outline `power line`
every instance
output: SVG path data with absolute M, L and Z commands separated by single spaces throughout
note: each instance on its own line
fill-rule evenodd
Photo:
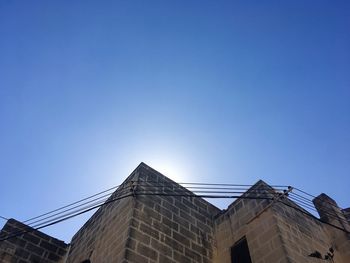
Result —
M 82 203 L 76 206 L 72 207 L 69 208 L 59 212 L 42 218 L 34 221 L 29 224 L 31 226 L 35 225 L 34 224 L 45 220 L 59 215 L 79 208 L 84 205 L 87 205 L 91 203 L 99 200 L 103 198 L 105 198 L 103 200 L 98 203 L 103 202 L 109 198 L 106 198 L 110 194 L 107 194 L 91 200 L 87 202 Z M 228 195 L 226 194 L 243 194 L 246 192 L 238 191 L 219 191 L 201 190 L 197 190 L 193 192 L 193 193 L 197 195 L 199 194 L 203 195 L 204 194 L 218 194 L 218 198 L 224 198 L 223 194 Z M 179 189 L 177 190 L 172 190 L 173 196 L 175 193 L 183 195 L 186 194 L 187 196 L 189 191 L 181 190 L 183 189 Z M 129 187 L 120 190 L 130 192 L 131 188 Z M 164 193 L 162 193 L 152 192 L 156 195 L 160 195 Z M 42 216 L 39 216 L 35 218 L 38 218 Z M 231 198 L 231 195 L 230 196 L 227 198 Z M 149 189 L 146 190 L 149 191 Z
M 147 189 L 151 188 L 153 191 L 153 188 L 158 189 L 168 188 L 175 192 L 190 192 L 188 188 L 194 188 L 193 193 L 202 194 L 207 193 L 214 194 L 220 194 L 220 198 L 226 198 L 222 195 L 227 194 L 245 194 L 249 189 L 249 193 L 266 193 L 266 191 L 276 190 L 277 189 L 268 186 L 264 187 L 260 187 L 257 189 L 246 188 L 252 185 L 243 185 L 245 186 L 234 184 L 214 184 L 216 186 L 212 187 L 208 187 L 208 185 L 213 185 L 213 184 L 201 183 L 182 183 L 185 184 L 189 184 L 186 188 L 181 186 L 175 185 L 173 183 L 163 182 L 160 184 L 153 184 L 157 182 L 143 181 L 137 183 L 136 187 L 146 188 Z M 90 203 L 96 204 L 95 200 L 96 201 L 101 200 L 102 203 L 107 199 L 103 199 L 111 194 L 106 194 L 97 198 L 90 200 L 92 198 L 107 192 L 115 189 L 120 186 L 116 186 L 106 190 L 80 200 L 68 205 L 59 208 L 41 215 L 35 217 L 24 221 L 25 223 L 30 222 L 29 225 L 32 226 L 37 226 L 39 222 L 55 217 L 55 218 L 65 216 L 64 212 L 65 213 L 74 210 L 72 213 L 81 208 L 82 206 L 92 204 Z M 298 205 L 303 206 L 304 209 L 316 211 L 313 204 L 308 204 L 299 200 Z M 310 200 L 300 195 L 295 193 L 290 193 L 310 202 Z M 131 190 L 130 186 L 126 187 L 124 183 L 122 190 Z M 338 218 L 338 216 L 334 214 L 328 213 L 332 218 Z M 238 191 L 217 191 L 217 189 L 230 190 L 240 190 Z M 72 205 L 80 203 L 81 204 L 72 207 Z M 223 185 L 227 186 L 230 185 L 230 187 L 220 187 Z M 197 186 L 189 186 L 192 184 L 196 184 Z M 81 202 L 87 200 L 89 201 L 82 203 Z M 214 189 L 216 191 L 211 191 L 210 189 Z M 198 185 L 206 185 L 205 187 Z M 206 189 L 204 190 L 196 190 L 198 189 Z M 133 183 L 133 180 L 128 183 Z M 298 200 L 292 199 L 296 202 Z M 306 204 L 307 208 L 304 208 Z M 69 209 L 61 210 L 65 208 Z M 54 214 L 53 212 L 58 212 Z M 33 219 L 38 219 L 34 221 Z
M 180 194 L 176 194 L 154 193 L 138 193 L 136 194 L 132 193 L 126 195 L 112 199 L 106 201 L 105 203 L 92 206 L 85 209 L 81 211 L 67 215 L 64 217 L 59 218 L 55 218 L 54 221 L 44 222 L 44 224 L 33 227 L 25 226 L 26 230 L 19 231 L 11 235 L 4 238 L 0 239 L 0 241 L 3 241 L 31 232 L 50 226 L 51 226 L 64 221 L 85 213 L 108 204 L 128 197 L 135 196 L 154 196 L 152 195 L 161 196 L 179 196 L 184 197 L 207 198 L 233 198 L 254 199 L 264 199 L 273 200 L 269 197 L 265 197 L 257 196 L 259 197 L 247 196 L 244 197 L 232 195 L 220 196 L 208 195 L 204 195 L 186 194 L 188 195 Z
M 304 194 L 313 198 L 313 199 L 317 197 L 304 191 L 298 188 L 296 188 L 294 189 Z
M 201 194 L 206 193 L 216 194 L 220 194 L 221 198 L 225 198 L 222 194 L 245 194 L 249 189 L 249 193 L 266 193 L 266 191 L 276 190 L 277 189 L 268 186 L 261 188 L 261 186 L 257 189 L 246 188 L 251 185 L 243 185 L 246 187 L 236 187 L 236 184 L 214 184 L 216 187 L 189 186 L 185 188 L 185 187 L 174 185 L 173 183 L 163 182 L 160 185 L 152 183 L 152 185 L 150 181 L 140 181 L 135 187 L 141 186 L 141 188 L 154 188 L 158 189 L 163 187 L 172 189 L 172 191 L 183 192 L 190 192 L 187 188 L 202 189 L 206 190 L 193 190 L 193 193 Z M 116 186 L 103 191 L 70 204 L 51 211 L 27 220 L 23 223 L 31 222 L 28 224 L 31 226 L 37 226 L 36 222 L 37 223 L 44 221 L 44 220 L 59 216 L 61 218 L 64 213 L 74 210 L 73 214 L 76 210 L 73 209 L 80 209 L 82 206 L 91 204 L 91 203 L 95 204 L 97 200 L 101 200 L 102 203 L 107 199 L 103 199 L 111 194 L 106 194 L 97 198 L 90 200 L 92 198 L 107 192 L 115 189 L 120 186 Z M 300 204 L 301 200 L 299 200 L 298 205 L 304 205 L 308 206 L 306 209 L 316 211 L 313 205 L 304 203 Z M 240 190 L 238 191 L 212 191 L 210 189 L 215 189 Z M 183 183 L 186 184 L 207 185 L 211 185 L 213 184 L 199 183 Z M 131 189 L 130 186 L 126 187 L 124 183 L 122 190 L 127 191 Z M 295 193 L 291 193 L 310 202 L 310 200 L 300 195 Z M 338 218 L 336 214 L 327 213 L 334 218 Z M 222 185 L 229 185 L 232 187 L 217 187 Z M 80 203 L 81 204 L 72 207 L 72 205 Z M 82 203 L 81 202 L 87 200 L 89 201 Z M 133 183 L 131 180 L 129 183 Z M 69 209 L 61 210 L 65 208 Z M 34 221 L 33 219 L 38 219 Z M 305 206 L 303 207 L 305 210 Z M 54 212 L 58 212 L 54 214 Z
M 297 199 L 296 197 L 290 196 L 290 199 L 295 203 L 303 208 L 307 210 L 312 210 L 310 211 L 317 212 L 318 214 L 318 210 L 313 206 L 312 205 L 305 202 Z M 322 210 L 322 213 L 327 216 L 340 221 L 344 223 L 348 223 L 347 220 L 340 217 L 336 213 L 332 213 L 328 211 L 324 210 Z
M 61 207 L 48 212 L 38 216 L 30 218 L 22 222 L 24 223 L 28 222 L 43 216 L 53 213 L 66 208 L 84 201 L 92 198 L 99 195 L 115 189 L 119 187 L 120 186 L 115 186 L 113 187 L 108 189 L 90 196 L 77 201 L 67 205 Z
M 0 215 L 0 218 L 7 221 L 8 219 L 9 221 L 9 219 Z
M 43 225 L 39 226 L 35 228 L 29 227 L 26 226 L 27 229 L 26 230 L 17 232 L 7 237 L 0 239 L 0 241 L 4 241 L 27 233 L 42 229 L 43 228 L 59 223 L 74 217 L 90 211 L 100 207 L 104 205 L 106 205 L 110 202 L 107 202 L 101 205 L 97 205 L 80 212 L 76 214 L 71 215 L 64 218 L 58 219 L 55 221 L 47 223 Z M 112 200 L 115 201 L 128 197 L 132 196 L 132 194 L 128 194 L 130 195 L 120 197 L 120 198 Z
M 296 193 L 292 193 L 293 197 L 297 199 L 304 203 L 306 203 L 314 209 L 315 209 L 315 205 L 314 205 L 313 201 L 301 195 Z M 332 213 L 329 210 L 328 212 L 329 208 L 322 204 L 318 204 L 319 208 L 323 211 L 321 212 L 338 217 L 337 213 L 336 212 Z M 333 207 L 336 207 L 334 204 L 326 200 L 324 200 L 324 202 L 329 204 Z M 340 210 L 341 208 L 338 207 Z M 316 211 L 318 211 L 317 208 Z
M 260 187 L 257 189 L 251 189 L 251 187 L 218 187 L 198 186 L 188 186 L 184 187 L 180 185 L 180 186 L 165 185 L 157 184 L 159 185 L 148 184 L 144 184 L 140 183 L 135 186 L 146 187 L 152 187 L 176 189 L 186 189 L 184 190 L 193 189 L 210 189 L 229 190 L 245 190 L 243 191 L 252 190 L 283 190 L 286 188 L 278 188 L 264 187 Z
M 44 217 L 40 216 L 36 217 L 37 219 L 37 220 L 30 222 L 29 225 L 33 225 L 34 224 L 50 218 L 61 214 L 75 209 L 88 204 L 99 200 L 103 198 L 105 199 L 101 201 L 104 201 L 108 199 L 106 197 L 110 196 L 110 194 L 107 194 L 89 201 L 76 206 L 71 207 L 67 209 L 61 211 L 57 213 L 52 214 L 50 213 L 51 215 Z M 48 213 L 47 213 L 43 215 L 48 215 Z M 38 219 L 39 218 L 41 219 Z
M 251 187 L 255 185 L 256 184 L 251 185 L 247 184 L 235 184 L 217 183 L 207 183 L 189 182 L 182 182 L 177 184 L 184 185 L 205 185 L 222 186 L 235 186 L 239 187 L 240 186 Z M 278 187 L 286 188 L 289 186 L 285 185 L 267 185 L 270 186 L 271 188 Z
M 330 207 L 335 207 L 335 204 L 327 200 L 323 200 L 324 203 L 318 204 L 318 209 L 316 209 L 312 199 L 307 198 L 311 196 L 314 200 L 317 197 L 297 188 L 296 189 L 300 194 L 292 192 L 290 197 L 293 198 L 293 202 L 298 202 L 298 205 L 302 206 L 303 203 L 304 205 L 303 209 L 307 205 L 307 209 L 311 210 L 320 214 L 319 210 L 321 210 L 323 214 L 334 219 L 336 219 L 342 222 L 343 223 L 348 224 L 348 222 L 345 218 L 341 218 L 338 213 L 329 211 L 329 209 L 326 205 L 328 204 L 332 206 Z M 307 197 L 304 196 L 309 196 Z
M 299 201 L 298 202 L 298 205 L 303 206 L 303 208 L 307 210 L 311 210 L 318 213 L 319 212 L 315 207 L 312 201 L 309 199 L 301 195 L 291 192 L 290 195 L 291 199 L 295 202 Z M 261 189 L 260 185 L 258 189 L 251 189 L 239 188 L 235 187 L 231 188 L 231 187 L 227 188 L 223 187 L 192 187 L 190 188 L 200 189 L 229 189 L 227 190 L 233 189 L 246 190 L 243 192 L 236 192 L 244 194 L 248 189 L 249 193 L 254 192 L 263 192 L 267 190 L 283 190 L 285 189 L 280 189 L 272 188 L 268 186 L 264 187 L 266 190 Z M 329 215 L 330 217 L 338 219 L 344 222 L 348 222 L 347 221 L 341 218 L 335 213 L 333 213 L 324 209 L 323 213 Z M 146 184 L 143 185 L 143 187 L 147 186 L 148 187 L 153 187 L 153 185 L 149 185 L 145 182 Z M 319 205 L 320 209 L 325 208 L 325 206 L 321 204 Z M 210 193 L 218 193 L 220 192 L 214 191 L 210 191 Z M 203 192 L 205 191 L 192 191 L 196 193 Z M 307 193 L 299 189 L 298 190 L 303 192 L 301 193 Z M 294 197 L 291 195 L 296 195 L 297 197 L 292 198 Z M 313 197 L 313 195 L 308 194 L 308 195 Z M 191 187 L 186 187 L 186 189 L 187 189 Z M 218 184 L 216 185 L 220 185 L 222 184 Z
M 149 193 L 143 192 L 145 193 L 132 193 L 114 198 L 108 200 L 102 204 L 97 204 L 90 207 L 85 207 L 79 210 L 54 219 L 54 221 L 47 221 L 39 225 L 34 228 L 30 228 L 24 231 L 18 232 L 2 239 L 0 241 L 2 241 L 30 232 L 44 228 L 64 221 L 74 217 L 90 211 L 101 207 L 113 202 L 126 198 L 126 197 L 147 195 L 152 196 L 152 195 L 161 196 L 178 196 L 185 197 L 208 198 L 231 198 L 254 199 L 258 199 L 273 200 L 273 197 L 252 196 L 246 195 L 248 196 L 224 195 L 226 196 L 220 195 L 207 195 L 185 194 Z M 288 204 L 280 200 L 278 201 L 282 203 L 303 213 L 313 217 L 313 218 L 343 231 L 350 233 L 348 231 L 332 224 L 324 221 L 317 218 L 311 214 L 293 205 Z
M 31 225 L 53 217 L 58 216 L 54 218 L 33 226 L 39 229 L 52 223 L 52 220 L 60 220 L 66 218 L 68 215 L 68 218 L 75 215 L 80 214 L 82 210 L 87 209 L 86 211 L 90 211 L 90 210 L 108 203 L 110 202 L 101 203 L 105 201 L 105 200 L 91 204 L 91 202 L 98 200 L 106 196 L 99 197 L 89 201 L 70 208 L 60 212 L 52 215 L 53 212 L 55 212 L 71 206 L 73 205 L 92 198 L 93 197 L 111 190 L 118 187 L 114 187 L 109 189 L 70 204 L 40 215 L 27 220 L 25 221 L 27 222 L 31 220 L 39 218 L 49 214 L 51 214 L 50 216 L 35 221 L 31 223 Z M 242 196 L 222 195 L 223 194 L 232 193 L 234 192 L 222 191 L 216 191 L 216 193 L 220 193 L 220 196 L 207 195 L 203 195 L 203 194 L 199 196 L 194 194 L 193 195 L 189 195 L 190 191 L 185 188 L 181 189 L 175 189 L 178 191 L 186 192 L 186 195 L 180 194 L 171 194 L 174 196 L 188 196 L 207 198 L 237 198 Z M 168 195 L 170 194 L 156 193 L 142 193 L 145 195 Z M 244 192 L 249 189 L 241 188 L 242 190 L 244 189 L 245 191 L 235 191 L 234 193 L 244 194 Z M 233 184 L 214 184 L 217 185 L 223 185 L 238 186 Z M 215 194 L 215 191 L 201 191 L 201 192 L 206 193 L 210 192 Z M 63 213 L 67 212 L 73 210 L 74 211 L 64 214 Z M 86 204 L 90 205 L 83 207 L 82 206 Z M 204 189 L 210 189 L 208 186 Z M 130 189 L 130 187 L 127 188 L 122 190 Z M 272 190 L 271 186 L 268 190 Z M 255 199 L 257 197 L 249 197 Z M 195 183 L 195 184 L 200 185 L 200 183 Z M 213 185 L 211 184 L 203 184 L 206 185 Z M 200 186 L 195 188 L 200 189 Z M 160 186 L 163 187 L 164 183 Z M 185 183 L 188 184 L 192 184 L 194 183 Z M 123 187 L 126 185 L 124 183 Z M 248 186 L 247 184 L 243 186 Z M 220 188 L 216 187 L 214 188 Z
M 348 234 L 350 234 L 350 232 L 345 229 L 328 222 L 325 221 L 316 217 L 310 213 L 307 212 L 302 209 L 299 208 L 295 206 L 289 204 L 282 201 L 279 201 L 283 204 L 296 210 L 297 210 L 302 213 L 308 216 L 314 218 L 312 219 L 318 220 L 318 221 L 333 227 L 344 232 Z
M 295 188 L 296 190 L 302 193 L 307 196 L 312 197 L 312 199 L 318 198 L 317 197 L 302 190 L 297 188 Z M 332 206 L 334 206 L 334 203 L 330 202 L 332 201 L 327 200 L 323 200 L 324 203 L 327 203 L 331 205 Z M 342 209 L 341 207 L 340 209 Z
M 130 189 L 130 186 L 126 187 L 125 188 L 125 184 L 116 186 L 87 197 L 72 203 L 53 210 L 37 216 L 31 218 L 22 222 L 31 225 L 37 222 L 42 221 L 44 216 L 46 216 L 45 219 L 49 218 L 64 212 L 70 211 L 80 206 L 81 205 L 85 205 L 98 199 L 105 197 L 113 193 L 111 193 L 104 195 L 90 201 L 82 203 L 84 201 L 88 200 L 92 198 L 111 191 L 117 188 L 122 186 L 122 189 Z M 234 193 L 239 193 L 243 194 L 253 185 L 246 185 L 224 184 L 213 184 L 219 186 L 232 186 L 230 187 L 211 187 L 191 186 L 181 189 L 180 187 L 176 186 L 172 183 L 164 182 L 160 184 L 152 184 L 156 181 L 147 181 L 145 182 L 140 182 L 135 186 L 150 187 L 157 187 L 176 188 L 177 191 L 188 191 L 188 188 L 199 189 L 204 189 L 211 190 L 209 189 L 236 190 L 240 190 Z M 250 192 L 260 192 L 265 191 L 259 187 L 259 189 L 250 189 Z M 194 184 L 197 185 L 201 185 L 201 183 L 182 183 L 190 185 Z M 207 186 L 212 184 L 203 183 L 202 185 L 206 185 Z M 271 190 L 271 187 L 266 187 L 266 190 Z M 78 204 L 81 203 L 80 205 L 72 207 L 74 205 Z M 146 183 L 153 183 L 150 185 Z M 193 190 L 192 192 L 198 192 Z M 68 207 L 72 208 L 66 209 Z
M 121 185 L 113 187 L 98 193 L 40 215 L 24 221 L 25 222 L 33 221 L 29 225 L 34 231 L 69 219 L 78 215 L 82 214 L 120 199 L 123 198 L 134 195 L 136 193 L 130 193 L 136 186 L 149 192 L 138 192 L 136 195 L 179 196 L 209 198 L 230 198 L 253 199 L 271 199 L 271 197 L 264 197 L 260 195 L 265 194 L 271 195 L 280 193 L 276 189 L 269 186 L 260 186 L 256 189 L 251 189 L 252 185 L 222 184 L 194 183 L 181 183 L 188 185 L 187 187 L 179 186 L 166 182 L 157 182 L 157 184 L 150 184 L 150 181 L 135 182 L 138 184 L 133 185 L 134 181 L 130 181 Z M 292 192 L 291 194 L 296 196 L 290 196 L 294 203 L 304 209 L 317 211 L 313 206 L 307 203 L 307 201 L 313 203 L 308 198 Z M 111 193 L 104 194 L 117 188 L 120 187 L 119 193 L 115 192 L 113 193 L 122 194 L 126 191 L 126 196 L 122 197 L 112 198 L 114 196 L 107 198 Z M 312 196 L 312 195 L 298 189 L 299 192 Z M 153 192 L 150 190 L 160 190 L 163 192 Z M 329 212 L 330 216 L 337 217 L 337 215 L 331 214 Z M 193 188 L 192 192 L 187 188 Z M 96 196 L 98 198 L 91 199 Z M 252 196 L 253 193 L 257 196 Z M 105 194 L 102 196 L 98 195 Z

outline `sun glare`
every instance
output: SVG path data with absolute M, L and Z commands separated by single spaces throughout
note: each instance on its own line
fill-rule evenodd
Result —
M 150 166 L 154 169 L 171 179 L 176 182 L 185 182 L 189 180 L 185 178 L 188 178 L 188 172 L 183 163 L 174 161 L 174 160 L 171 161 L 163 159 L 157 159 L 155 160 L 151 160 L 147 163 L 146 161 L 146 164 Z
M 161 144 L 162 140 L 159 140 L 158 143 L 154 142 L 150 144 L 146 143 L 142 144 L 140 143 L 136 143 L 128 148 L 127 154 L 123 155 L 122 157 L 118 157 L 118 164 L 128 169 L 128 171 L 132 171 L 140 162 L 142 162 L 176 182 L 186 182 L 194 180 L 193 168 L 194 166 L 193 159 L 189 157 L 188 151 L 182 151 L 182 148 L 178 145 L 173 145 L 162 143 Z

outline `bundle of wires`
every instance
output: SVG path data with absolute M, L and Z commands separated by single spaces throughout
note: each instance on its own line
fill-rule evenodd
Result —
M 171 196 L 201 198 L 209 199 L 214 198 L 234 199 L 238 198 L 245 199 L 255 199 L 276 200 L 275 197 L 288 192 L 288 198 L 296 205 L 291 205 L 290 203 L 283 201 L 285 199 L 278 200 L 283 204 L 291 207 L 318 220 L 321 220 L 314 215 L 317 211 L 314 206 L 311 198 L 315 198 L 315 196 L 309 194 L 297 188 L 293 188 L 293 192 L 287 191 L 292 187 L 281 185 L 275 185 L 255 188 L 250 185 L 228 184 L 196 183 L 179 183 L 177 187 L 174 183 L 161 182 L 130 182 L 121 185 L 113 187 L 50 211 L 28 219 L 22 222 L 28 226 L 21 231 L 0 237 L 0 241 L 6 240 L 37 230 L 57 224 L 72 218 L 125 198 L 135 196 Z M 339 219 L 339 215 L 327 211 L 328 216 Z M 346 229 L 324 222 L 344 231 L 348 233 Z

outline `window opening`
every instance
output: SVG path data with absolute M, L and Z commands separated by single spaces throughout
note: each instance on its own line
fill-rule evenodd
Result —
M 231 263 L 252 263 L 246 238 L 245 237 L 236 242 L 232 248 L 231 246 Z

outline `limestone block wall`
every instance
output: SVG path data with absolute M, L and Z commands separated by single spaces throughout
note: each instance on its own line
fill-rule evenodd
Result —
M 275 190 L 261 180 L 229 206 L 227 210 L 221 210 L 146 165 L 141 163 L 126 180 L 96 212 L 73 237 L 70 245 L 37 231 L 31 231 L 15 238 L 0 242 L 0 262 L 9 263 L 23 263 L 27 262 L 36 263 L 46 262 L 51 263 L 81 263 L 88 259 L 92 262 L 109 263 L 231 263 L 231 247 L 244 237 L 247 241 L 252 263 L 308 263 L 319 262 L 320 259 L 309 257 L 311 253 L 318 251 L 324 256 L 331 246 L 334 250 L 334 263 L 350 263 L 350 234 L 321 222 L 286 198 L 281 200 L 286 204 L 270 200 L 277 195 Z M 0 233 L 1 237 L 29 228 L 16 220 L 10 219 Z M 340 211 L 343 218 L 342 224 L 346 224 L 348 209 Z M 318 202 L 318 208 L 324 212 L 322 204 Z
M 345 208 L 347 209 L 343 209 L 342 211 L 344 215 L 344 216 L 350 225 L 350 208 Z
M 276 216 L 269 207 L 271 201 L 262 199 L 238 199 L 230 205 L 227 210 L 218 216 L 215 221 L 215 227 L 216 251 L 213 262 L 216 263 L 231 263 L 231 248 L 236 242 L 245 237 L 247 241 L 252 262 L 255 263 L 267 263 L 276 262 L 280 263 L 289 262 L 277 222 Z M 260 181 L 243 195 L 247 198 L 252 197 L 272 197 L 273 189 L 262 181 Z
M 217 243 L 215 256 L 213 262 L 218 263 L 227 263 L 231 262 L 230 250 L 233 245 L 244 236 L 247 241 L 251 257 L 253 263 L 262 263 L 279 262 L 298 263 L 303 262 L 307 263 L 318 262 L 320 259 L 308 256 L 317 250 L 324 257 L 331 247 L 334 249 L 334 262 L 341 263 L 345 263 L 350 262 L 350 236 L 345 232 L 321 222 L 287 198 L 280 200 L 286 204 L 279 202 L 273 202 L 268 200 L 252 199 L 246 199 L 242 198 L 237 200 L 229 206 L 228 210 L 218 216 L 215 222 L 215 235 Z M 243 195 L 244 197 L 255 196 L 259 197 L 266 196 L 273 192 L 272 188 L 260 181 Z M 261 189 L 257 192 L 254 190 Z
M 134 204 L 133 197 L 122 198 L 130 194 L 129 183 L 137 174 L 135 170 L 122 185 L 112 195 L 108 200 L 117 200 L 99 208 L 97 211 L 72 238 L 70 251 L 66 263 L 80 263 L 90 258 L 91 262 L 106 263 L 118 263 L 123 262 L 125 254 L 125 246 L 128 234 L 128 230 L 131 222 L 132 213 Z
M 322 193 L 313 199 L 313 202 L 319 214 L 321 219 L 326 223 L 331 224 L 334 226 L 338 226 L 342 231 L 338 231 L 340 230 L 325 224 L 325 226 L 327 229 L 333 245 L 337 250 L 338 257 L 342 257 L 344 262 L 350 262 L 350 224 L 348 215 L 349 209 L 342 209 L 337 205 L 336 201 L 324 193 Z
M 193 193 L 175 183 L 149 167 L 144 166 L 141 170 L 138 178 L 135 201 L 136 201 L 129 236 L 127 243 L 125 262 L 172 263 L 193 263 L 197 262 L 204 263 L 212 261 L 215 242 L 213 228 L 214 226 L 213 217 L 221 211 L 201 198 L 195 197 L 187 197 L 182 195 L 193 195 Z M 170 194 L 177 196 L 167 196 Z
M 344 213 L 334 200 L 324 193 L 323 193 L 313 199 L 313 203 L 319 214 L 321 220 L 332 224 L 337 226 L 350 232 L 350 227 L 348 222 L 347 221 L 346 216 Z
M 316 251 L 320 252 L 323 257 L 328 252 L 331 247 L 334 249 L 334 262 L 341 263 L 350 262 L 350 234 L 345 232 L 350 228 L 342 214 L 342 220 L 339 224 L 335 224 L 338 220 L 337 214 L 341 213 L 334 200 L 327 197 L 325 206 L 318 202 L 316 207 L 321 215 L 321 219 L 334 225 L 340 227 L 346 231 L 343 231 L 321 222 L 313 217 L 301 212 L 304 211 L 297 206 L 297 209 L 278 203 L 273 208 L 277 215 L 278 225 L 281 231 L 281 235 L 286 247 L 288 255 L 291 257 L 291 262 L 314 262 L 316 259 L 309 257 L 310 253 Z M 318 200 L 326 198 L 326 194 L 321 194 Z M 290 201 L 286 200 L 286 203 L 292 206 L 296 206 Z M 330 211 L 326 211 L 330 204 L 332 204 Z M 322 214 L 328 215 L 326 217 L 322 216 Z M 335 213 L 330 213 L 337 210 L 339 210 Z
M 273 209 L 277 216 L 277 224 L 280 229 L 281 237 L 286 248 L 286 250 L 291 262 L 315 262 L 315 258 L 309 257 L 309 255 L 317 250 L 322 253 L 326 253 L 332 245 L 329 241 L 327 233 L 324 231 L 324 227 L 322 223 L 316 220 L 313 220 L 308 216 L 292 208 L 278 203 L 274 205 Z M 293 203 L 286 200 L 284 202 L 293 205 Z
M 22 263 L 52 263 L 63 262 L 67 251 L 67 246 L 64 242 L 49 236 L 39 231 L 34 230 L 18 221 L 11 219 L 7 221 L 0 233 L 0 238 L 5 238 L 7 237 L 25 230 L 30 232 L 0 242 L 0 262 L 5 263 L 11 263 L 15 262 Z
M 342 210 L 342 211 L 344 215 L 344 216 L 350 225 L 350 207 L 348 208 Z

